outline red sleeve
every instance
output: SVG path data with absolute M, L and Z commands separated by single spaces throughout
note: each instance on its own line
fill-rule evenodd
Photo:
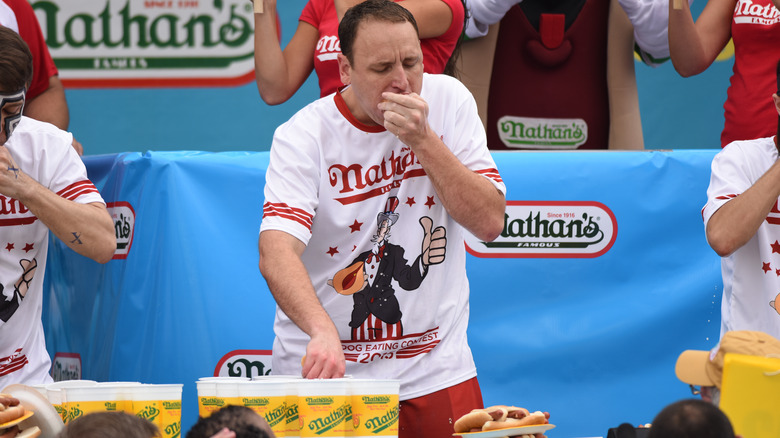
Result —
M 313 26 L 318 29 L 321 17 L 321 13 L 315 9 L 315 2 L 310 0 L 305 6 L 300 16 L 299 21 L 303 21 Z
M 59 74 L 47 47 L 41 29 L 31 5 L 25 0 L 4 0 L 15 13 L 19 29 L 19 33 L 22 38 L 28 45 L 31 51 L 33 58 L 33 66 L 34 70 L 32 83 L 27 93 L 27 98 L 31 99 L 39 95 L 49 87 L 49 77 Z

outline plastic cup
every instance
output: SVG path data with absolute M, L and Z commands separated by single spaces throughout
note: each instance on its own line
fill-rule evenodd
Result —
M 205 418 L 209 416 L 214 412 L 229 404 L 241 405 L 240 398 L 238 394 L 238 382 L 250 381 L 247 377 L 202 377 L 196 383 L 198 396 L 199 416 Z
M 128 387 L 132 402 L 132 413 L 138 417 L 145 418 L 157 425 L 163 438 L 179 437 L 181 433 L 181 412 L 182 384 L 146 384 Z
M 302 379 L 297 381 L 299 418 L 301 423 L 300 438 L 326 437 L 351 437 L 353 433 L 351 401 L 350 403 L 349 379 Z
M 115 409 L 133 414 L 133 412 L 131 388 L 142 385 L 140 382 L 99 382 L 94 386 L 101 387 L 113 387 L 116 391 L 115 400 L 117 404 Z
M 384 437 L 397 437 L 399 429 L 399 399 L 400 381 L 387 379 L 351 379 L 349 382 L 350 388 L 353 420 L 354 436 L 362 438 L 379 436 Z
M 67 408 L 63 400 L 63 393 L 64 391 L 60 388 L 48 388 L 46 393 L 48 401 L 50 402 L 60 416 L 64 423 L 66 421 L 67 413 Z
M 118 395 L 118 388 L 111 386 L 98 386 L 94 385 L 85 387 L 68 387 L 62 388 L 65 394 L 64 398 L 67 411 L 65 423 L 68 423 L 89 413 L 105 411 L 117 411 L 122 409 L 117 403 Z
M 296 438 L 300 437 L 301 424 L 299 414 L 297 384 L 304 379 L 299 375 L 265 375 L 253 377 L 251 381 L 269 381 L 282 380 L 287 382 L 287 411 L 285 417 L 286 427 L 284 436 L 292 438 Z
M 279 437 L 287 436 L 287 424 L 288 402 L 292 401 L 290 388 L 292 385 L 292 381 L 285 379 L 265 379 L 239 383 L 238 388 L 242 405 L 251 409 L 255 412 L 264 417 L 276 436 Z

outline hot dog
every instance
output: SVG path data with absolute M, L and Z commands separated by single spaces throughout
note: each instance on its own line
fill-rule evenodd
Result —
M 456 433 L 460 433 L 474 431 L 480 431 L 482 426 L 489 421 L 503 421 L 507 418 L 508 412 L 505 406 L 493 406 L 485 409 L 477 409 L 473 410 L 469 413 L 462 416 L 455 422 L 454 427 Z
M 459 418 L 454 425 L 455 433 L 460 433 L 495 430 L 544 424 L 548 423 L 549 414 L 538 411 L 530 413 L 527 409 L 513 406 L 498 405 L 482 409 L 475 409 Z
M 0 393 L 0 411 L 4 411 L 6 408 L 19 405 L 20 401 L 18 399 L 7 394 Z

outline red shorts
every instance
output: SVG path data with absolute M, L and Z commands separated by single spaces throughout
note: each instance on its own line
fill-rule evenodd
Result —
M 484 408 L 480 387 L 476 377 L 456 385 L 418 398 L 400 401 L 399 438 L 451 438 L 454 432 L 453 425 L 458 418 L 474 409 Z

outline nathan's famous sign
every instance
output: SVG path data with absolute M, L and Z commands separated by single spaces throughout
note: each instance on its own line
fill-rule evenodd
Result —
M 241 85 L 254 79 L 253 40 L 253 10 L 249 0 L 40 0 L 31 2 L 43 30 L 47 43 L 64 83 L 70 87 L 197 86 Z
M 507 201 L 504 225 L 504 229 L 498 238 L 491 242 L 483 242 L 466 233 L 466 246 L 469 253 L 479 257 L 516 258 L 588 258 L 597 257 L 607 252 L 613 245 L 617 236 L 617 221 L 611 210 L 602 203 L 590 201 Z

